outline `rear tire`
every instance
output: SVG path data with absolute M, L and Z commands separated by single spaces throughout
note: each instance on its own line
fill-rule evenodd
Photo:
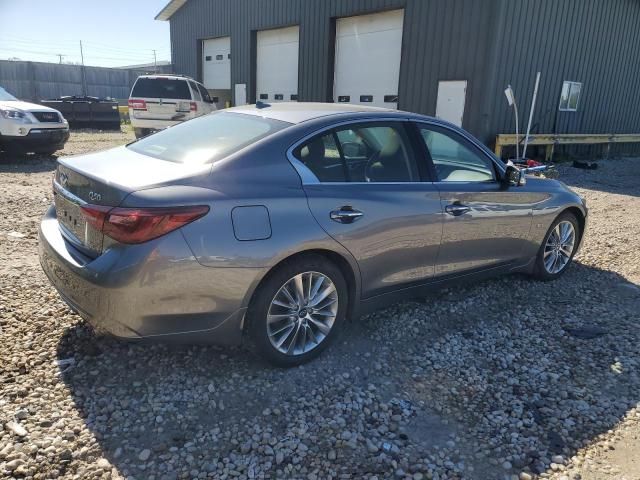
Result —
M 541 245 L 536 258 L 533 276 L 539 280 L 546 281 L 555 280 L 565 273 L 571 264 L 581 237 L 580 225 L 575 215 L 569 212 L 564 212 L 556 218 L 547 232 Z
M 296 258 L 283 264 L 270 274 L 255 293 L 247 313 L 248 333 L 258 353 L 271 364 L 281 367 L 291 367 L 303 364 L 318 356 L 337 336 L 345 319 L 348 303 L 348 288 L 343 275 L 339 268 L 323 256 L 312 254 Z

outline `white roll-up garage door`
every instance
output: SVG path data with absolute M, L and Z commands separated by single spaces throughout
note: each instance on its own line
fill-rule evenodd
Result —
M 334 78 L 334 102 L 359 104 L 392 108 L 397 108 L 397 102 L 403 29 L 404 9 L 372 14 L 337 19 L 336 24 L 335 71 Z
M 216 90 L 226 90 L 231 89 L 230 48 L 230 37 L 221 37 L 219 38 L 203 40 L 203 57 L 202 62 L 203 84 L 207 89 Z
M 298 70 L 299 48 L 299 26 L 290 27 L 267 30 L 257 32 L 256 99 L 267 102 L 292 101 L 297 101 L 298 95 Z

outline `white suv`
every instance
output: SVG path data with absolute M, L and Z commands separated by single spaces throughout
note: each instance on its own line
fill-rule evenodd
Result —
M 209 94 L 203 85 L 188 77 L 177 75 L 145 75 L 137 78 L 128 101 L 130 120 L 137 138 L 148 135 L 153 132 L 214 111 L 216 108 Z
M 44 106 L 19 100 L 0 86 L 0 150 L 10 151 L 42 153 L 50 154 L 62 148 L 69 137 L 69 125 L 60 112 L 54 109 Z

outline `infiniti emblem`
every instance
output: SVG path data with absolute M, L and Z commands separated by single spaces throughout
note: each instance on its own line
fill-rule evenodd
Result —
M 89 195 L 90 200 L 95 201 L 100 201 L 101 199 L 101 194 L 91 191 L 90 190 Z

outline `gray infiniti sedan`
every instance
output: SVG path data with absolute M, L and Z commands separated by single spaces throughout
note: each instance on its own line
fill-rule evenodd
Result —
M 588 215 L 584 201 L 559 181 L 521 175 L 514 167 L 506 166 L 470 134 L 443 121 L 411 113 L 341 104 L 281 103 L 238 107 L 206 115 L 112 150 L 60 159 L 53 182 L 55 202 L 42 219 L 39 235 L 41 265 L 66 303 L 95 327 L 121 338 L 236 344 L 247 338 L 266 359 L 280 366 L 298 365 L 316 356 L 335 339 L 345 321 L 404 298 L 416 297 L 433 288 L 498 274 L 523 272 L 543 280 L 555 279 L 567 270 L 581 243 Z

